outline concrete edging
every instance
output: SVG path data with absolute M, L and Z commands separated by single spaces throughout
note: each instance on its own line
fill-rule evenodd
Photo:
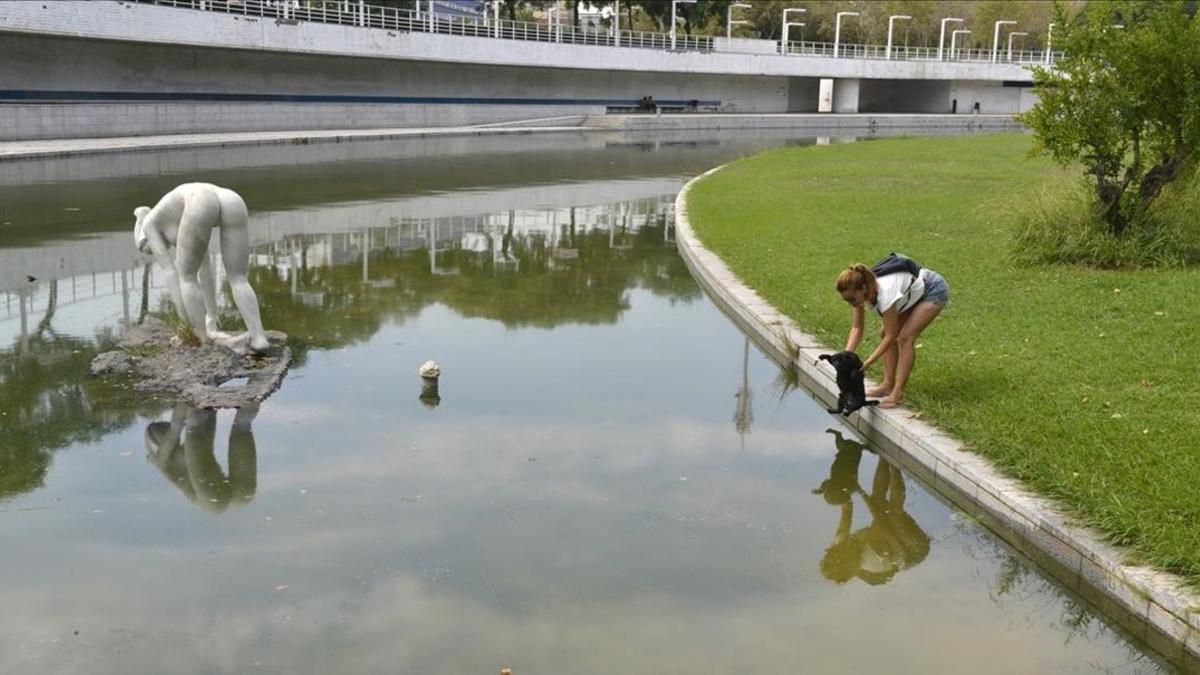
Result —
M 980 520 L 1003 539 L 1044 567 L 1066 588 L 1097 606 L 1106 616 L 1185 672 L 1200 672 L 1200 596 L 1188 590 L 1177 576 L 1122 562 L 1123 552 L 1104 541 L 1098 532 L 1072 523 L 1068 515 L 1051 501 L 1028 492 L 981 457 L 967 450 L 964 444 L 903 409 L 866 408 L 844 420 L 868 440 L 895 457 L 901 465 L 969 515 Z M 832 367 L 816 361 L 819 354 L 832 351 L 777 310 L 740 279 L 717 256 L 700 243 L 687 217 L 687 196 L 696 182 L 728 166 L 724 164 L 690 180 L 680 191 L 674 204 L 677 248 L 698 282 L 715 303 L 777 363 L 795 365 L 805 386 L 817 399 L 830 405 L 838 396 Z M 797 354 L 788 353 L 794 344 Z
M 256 145 L 278 145 L 336 143 L 363 140 L 389 140 L 460 136 L 522 135 L 552 133 L 597 131 L 579 126 L 533 126 L 487 127 L 462 127 L 369 129 L 251 132 L 219 132 L 199 134 L 86 138 L 0 142 L 0 162 L 115 153 L 144 152 L 163 150 Z

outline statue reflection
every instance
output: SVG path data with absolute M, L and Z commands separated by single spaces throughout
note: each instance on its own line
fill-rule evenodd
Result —
M 844 437 L 839 430 L 828 429 L 835 437 L 837 451 L 829 477 L 813 493 L 822 495 L 827 503 L 840 507 L 841 513 L 834 540 L 826 550 L 820 565 L 822 575 L 838 583 L 845 583 L 856 577 L 871 585 L 880 585 L 888 582 L 900 571 L 920 563 L 929 553 L 931 540 L 904 508 L 906 488 L 901 471 L 879 455 L 869 494 L 863 490 L 858 480 L 858 471 L 865 445 Z M 852 532 L 855 495 L 865 503 L 871 516 L 871 523 Z
M 258 404 L 237 409 L 228 440 L 228 477 L 214 457 L 214 444 L 217 410 L 192 408 L 184 404 L 176 404 L 170 422 L 160 421 L 149 424 L 145 432 L 147 457 L 188 499 L 204 510 L 220 513 L 230 506 L 249 503 L 256 494 L 257 468 L 256 448 L 251 425 L 258 412 Z

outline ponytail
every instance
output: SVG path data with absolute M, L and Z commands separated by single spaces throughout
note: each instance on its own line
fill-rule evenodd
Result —
M 836 284 L 838 292 L 844 292 L 848 290 L 866 290 L 868 299 L 876 296 L 878 287 L 875 276 L 868 267 L 860 263 L 856 263 L 845 270 L 838 276 Z

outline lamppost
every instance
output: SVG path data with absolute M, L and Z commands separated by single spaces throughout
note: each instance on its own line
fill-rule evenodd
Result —
M 943 51 L 945 30 L 947 22 L 963 22 L 963 19 L 959 18 L 945 18 L 941 20 L 941 25 L 939 38 L 938 59 L 939 61 L 943 60 Z
M 806 13 L 807 10 L 803 8 L 788 8 L 783 10 L 783 20 L 782 35 L 781 50 L 784 55 L 788 54 L 789 30 L 789 25 L 798 25 L 803 26 L 804 24 L 797 24 L 789 23 L 788 15 L 793 12 L 798 13 Z
M 734 2 L 727 8 L 727 38 L 731 37 L 732 26 L 736 24 L 743 25 L 749 24 L 749 21 L 742 20 L 736 21 L 732 20 L 732 13 L 735 8 L 751 8 L 750 4 L 738 2 Z
M 551 41 L 559 42 L 559 34 L 556 29 L 557 23 L 557 16 L 558 6 L 556 1 L 547 11 L 549 19 L 550 37 Z
M 614 32 L 614 46 L 620 46 L 620 0 L 615 0 L 614 3 L 613 24 Z
M 1052 34 L 1055 23 L 1049 23 L 1045 49 L 1046 50 L 1045 57 L 1045 64 L 1049 66 L 1051 62 L 1051 56 L 1052 52 L 1051 50 Z
M 500 6 L 500 0 L 493 0 L 493 18 L 495 38 L 501 38 Z
M 1008 37 L 1007 59 L 1010 63 L 1012 60 L 1012 44 L 1014 36 L 1026 36 L 1029 34 L 1026 32 L 1011 32 Z
M 839 12 L 836 14 L 835 27 L 835 37 L 833 53 L 834 58 L 837 58 L 839 53 L 840 33 L 840 25 L 843 16 L 860 16 L 858 12 L 848 12 Z
M 1001 20 L 994 23 L 994 35 L 991 62 L 996 63 L 997 62 L 998 42 L 999 34 L 1001 26 L 1007 24 L 1014 25 L 1018 22 L 1009 20 Z
M 890 60 L 891 56 L 893 32 L 893 27 L 895 19 L 910 20 L 913 18 L 909 15 L 894 15 L 889 17 L 888 24 L 888 31 L 887 44 L 885 54 L 885 59 Z
M 956 30 L 952 31 L 952 38 L 950 48 L 950 59 L 953 60 L 955 59 L 955 52 L 957 36 L 961 34 L 965 35 L 971 33 L 972 31 L 963 29 L 961 30 Z
M 671 0 L 671 14 L 670 37 L 671 48 L 673 51 L 676 47 L 676 32 L 677 10 L 677 4 L 681 3 L 690 4 L 695 4 L 698 0 Z
M 804 22 L 789 22 L 783 27 L 787 28 L 787 26 L 795 26 L 799 27 L 803 29 L 807 24 Z M 801 47 L 801 53 L 803 53 L 803 34 L 802 32 Z M 784 42 L 785 56 L 787 53 L 787 42 Z

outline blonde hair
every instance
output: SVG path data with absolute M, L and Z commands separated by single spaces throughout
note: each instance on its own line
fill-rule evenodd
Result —
M 867 290 L 868 298 L 875 297 L 878 288 L 876 278 L 869 268 L 860 263 L 856 263 L 839 274 L 836 284 L 839 293 L 851 290 Z

